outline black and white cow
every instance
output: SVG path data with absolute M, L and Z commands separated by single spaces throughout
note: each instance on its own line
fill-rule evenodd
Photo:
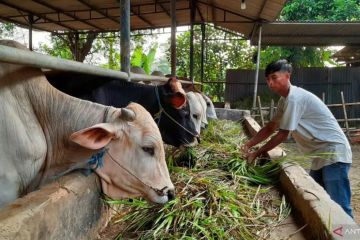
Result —
M 175 147 L 191 145 L 195 143 L 199 134 L 195 129 L 194 123 L 190 120 L 190 112 L 189 107 L 184 90 L 183 90 L 180 82 L 175 79 L 169 79 L 166 84 L 155 86 L 147 85 L 101 77 L 81 74 L 60 72 L 45 72 L 50 83 L 59 90 L 75 97 L 88 100 L 106 105 L 110 105 L 116 107 L 126 106 L 129 102 L 134 102 L 138 103 L 151 113 L 158 125 L 164 142 Z

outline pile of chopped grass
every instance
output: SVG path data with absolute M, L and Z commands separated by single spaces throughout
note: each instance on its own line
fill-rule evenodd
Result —
M 153 206 L 142 200 L 124 201 L 111 201 L 111 203 L 123 204 L 123 213 L 114 217 L 113 221 L 123 224 L 124 230 L 117 239 L 131 238 L 142 239 L 258 239 L 267 238 L 274 227 L 287 217 L 290 211 L 290 207 L 281 196 L 274 197 L 275 192 L 271 186 L 262 186 L 275 183 L 279 170 L 279 164 L 275 162 L 270 162 L 262 166 L 248 166 L 240 156 L 239 147 L 246 139 L 242 132 L 240 124 L 224 120 L 210 122 L 208 129 L 203 132 L 201 144 L 192 149 L 186 149 L 196 161 L 192 169 L 174 166 L 172 162 L 176 160 L 172 154 L 167 154 L 169 163 L 170 175 L 177 191 L 176 198 L 163 206 Z

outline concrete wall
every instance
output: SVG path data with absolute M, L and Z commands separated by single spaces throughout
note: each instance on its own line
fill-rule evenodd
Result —
M 306 232 L 310 239 L 356 239 L 343 237 L 339 234 L 336 234 L 336 230 L 340 229 L 345 232 L 345 229 L 359 229 L 352 218 L 348 216 L 344 210 L 335 202 L 331 199 L 325 190 L 318 184 L 312 178 L 303 168 L 295 163 L 287 163 L 282 166 L 282 170 L 280 174 L 280 184 L 283 191 L 293 208 L 295 213 L 303 220 L 300 221 L 308 225 L 306 227 Z M 252 118 L 246 115 L 243 122 L 251 136 L 255 135 L 261 128 L 260 125 Z M 268 152 L 271 159 L 279 157 L 284 155 L 283 151 L 279 148 L 276 148 Z
M 86 240 L 95 238 L 99 229 L 106 225 L 109 216 L 109 212 L 107 208 L 102 202 L 100 198 L 100 185 L 97 175 L 93 174 L 87 177 L 79 173 L 75 173 L 63 177 L 43 187 L 39 190 L 30 193 L 24 197 L 18 199 L 6 207 L 0 210 L 0 239 L 4 240 L 25 239 L 47 240 L 50 239 L 69 240 L 74 239 L 79 240 L 83 239 Z

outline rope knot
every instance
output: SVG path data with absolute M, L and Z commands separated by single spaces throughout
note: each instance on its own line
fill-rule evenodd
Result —
M 99 168 L 103 167 L 104 163 L 103 162 L 103 157 L 106 151 L 105 147 L 104 149 L 103 147 L 100 151 L 93 155 L 92 155 L 88 161 L 89 168 L 93 171 L 94 171 L 98 168 Z M 92 165 L 95 165 L 95 167 L 91 168 Z

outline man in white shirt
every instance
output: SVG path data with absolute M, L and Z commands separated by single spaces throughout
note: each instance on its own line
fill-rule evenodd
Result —
M 333 200 L 339 204 L 347 214 L 352 217 L 351 198 L 351 192 L 348 174 L 352 161 L 352 154 L 350 145 L 345 135 L 333 115 L 324 103 L 317 97 L 313 94 L 303 89 L 290 84 L 290 77 L 292 70 L 291 65 L 285 60 L 279 60 L 269 64 L 266 68 L 265 75 L 269 88 L 281 97 L 278 104 L 277 111 L 273 119 L 252 138 L 241 147 L 247 159 L 251 163 L 255 158 L 272 149 L 285 140 L 290 133 L 295 140 L 299 148 L 305 153 L 309 153 L 315 156 L 313 159 L 310 174 L 327 192 Z M 278 131 L 267 143 L 255 151 L 251 151 L 250 148 L 265 140 L 277 130 Z

